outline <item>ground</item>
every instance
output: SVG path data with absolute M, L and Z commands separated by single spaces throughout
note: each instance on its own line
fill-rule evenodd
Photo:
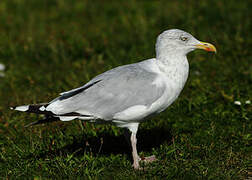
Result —
M 45 178 L 60 179 L 64 178 L 109 179 L 247 179 L 251 173 L 252 107 L 250 103 L 252 95 L 251 87 L 252 81 L 252 58 L 251 49 L 252 43 L 251 18 L 251 1 L 220 0 L 204 1 L 183 0 L 179 1 L 119 1 L 39 0 L 16 0 L 6 1 L 0 3 L 0 62 L 7 67 L 1 74 L 0 83 L 0 177 L 5 179 L 14 178 Z M 132 167 L 131 150 L 123 136 L 123 129 L 108 125 L 98 125 L 79 121 L 59 122 L 27 128 L 25 125 L 40 118 L 39 116 L 11 111 L 9 106 L 46 102 L 56 97 L 62 92 L 82 85 L 96 75 L 117 66 L 140 61 L 155 56 L 155 42 L 157 35 L 163 31 L 172 28 L 179 28 L 191 33 L 200 40 L 214 44 L 218 51 L 216 55 L 198 50 L 189 54 L 190 72 L 189 79 L 179 99 L 164 112 L 142 123 L 138 135 L 138 148 L 141 156 L 155 154 L 159 160 L 143 171 L 134 171 Z

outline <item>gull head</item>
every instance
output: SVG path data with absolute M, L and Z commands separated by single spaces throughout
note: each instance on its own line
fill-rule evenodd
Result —
M 212 44 L 200 41 L 195 38 L 190 34 L 184 31 L 177 29 L 172 29 L 165 31 L 158 36 L 156 44 L 156 48 L 157 58 L 158 56 L 167 55 L 185 55 L 190 52 L 196 49 L 202 49 L 207 51 L 211 51 L 216 53 L 216 48 Z

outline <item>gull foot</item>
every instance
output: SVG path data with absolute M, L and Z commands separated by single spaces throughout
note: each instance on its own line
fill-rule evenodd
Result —
M 145 167 L 143 166 L 158 160 L 155 155 L 151 155 L 153 156 L 143 157 L 139 158 L 140 163 L 142 163 L 143 167 L 140 166 L 140 164 L 135 164 L 131 165 L 133 166 L 135 170 L 141 170 L 139 171 L 143 170 L 147 170 L 152 168 L 150 167 Z
M 143 157 L 141 158 L 140 161 L 146 163 L 146 164 L 151 163 L 158 160 L 155 155 L 151 155 L 153 156 Z

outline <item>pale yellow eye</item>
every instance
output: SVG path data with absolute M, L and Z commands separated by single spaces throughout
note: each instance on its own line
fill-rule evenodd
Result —
M 180 40 L 185 41 L 189 40 L 188 39 L 188 37 L 182 36 L 181 35 Z

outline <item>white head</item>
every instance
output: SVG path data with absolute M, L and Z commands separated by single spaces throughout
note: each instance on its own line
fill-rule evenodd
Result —
M 216 49 L 212 44 L 199 41 L 190 34 L 184 31 L 177 29 L 173 29 L 165 31 L 158 36 L 156 44 L 156 54 L 157 58 L 162 58 L 162 56 L 173 56 L 171 55 L 180 56 L 180 55 L 184 56 L 188 53 L 196 49 L 203 49 L 207 51 L 211 51 L 216 52 Z

